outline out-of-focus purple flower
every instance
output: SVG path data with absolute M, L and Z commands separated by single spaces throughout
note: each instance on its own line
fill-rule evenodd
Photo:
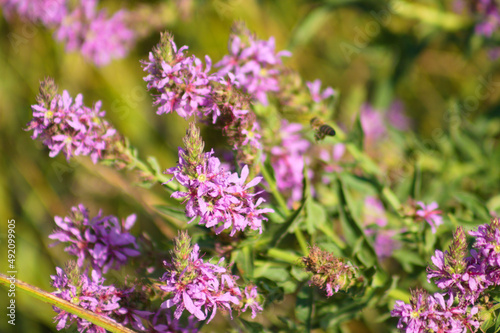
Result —
M 384 122 L 382 113 L 375 109 L 369 104 L 364 104 L 361 109 L 360 116 L 360 120 L 361 124 L 364 134 L 365 140 L 365 144 L 369 145 L 386 135 L 386 128 Z
M 116 130 L 104 119 L 105 111 L 100 110 L 102 104 L 99 100 L 91 109 L 83 105 L 83 97 L 80 93 L 74 101 L 66 90 L 61 95 L 53 93 L 50 97 L 43 96 L 47 86 L 53 85 L 50 90 L 58 90 L 53 81 L 47 80 L 41 87 L 41 94 L 37 97 L 38 104 L 32 106 L 33 118 L 27 125 L 26 130 L 33 130 L 32 139 L 38 139 L 50 149 L 49 157 L 56 157 L 61 151 L 69 161 L 72 156 L 89 155 L 94 163 L 103 158 L 106 153 L 112 152 L 118 142 L 122 140 Z
M 279 77 L 282 71 L 282 62 L 281 57 L 286 56 L 291 56 L 291 52 L 285 51 L 275 52 L 275 41 L 272 36 L 268 41 L 256 39 L 246 28 L 238 27 L 240 31 L 231 35 L 228 43 L 229 54 L 224 57 L 214 66 L 220 68 L 217 75 L 224 76 L 229 73 L 233 73 L 236 79 L 241 85 L 245 92 L 250 94 L 258 101 L 264 105 L 268 104 L 267 93 L 271 91 L 275 92 L 279 90 Z
M 442 217 L 441 215 L 442 211 L 438 210 L 438 205 L 435 201 L 426 206 L 423 202 L 419 201 L 416 204 L 422 208 L 416 211 L 416 217 L 425 220 L 431 227 L 432 232 L 435 233 L 437 227 L 443 223 Z
M 285 120 L 282 120 L 281 128 L 278 132 L 280 136 L 276 146 L 273 146 L 270 151 L 270 161 L 273 168 L 276 179 L 277 188 L 288 198 L 288 205 L 290 208 L 295 201 L 299 201 L 302 197 L 303 172 L 304 168 L 304 155 L 310 146 L 310 142 L 300 136 L 300 132 L 302 129 L 302 125 L 297 123 L 289 123 Z
M 111 60 L 124 57 L 128 52 L 135 39 L 134 32 L 125 25 L 125 18 L 127 14 L 125 11 L 119 11 L 109 17 L 105 10 L 97 10 L 97 0 L 86 0 L 79 3 L 62 21 L 55 34 L 57 39 L 66 43 L 66 51 L 80 50 L 84 57 L 92 61 L 98 66 L 107 65 Z
M 0 0 L 0 4 L 6 16 L 9 18 L 15 13 L 22 18 L 33 22 L 40 21 L 44 24 L 50 26 L 59 24 L 67 14 L 66 0 Z
M 376 253 L 379 258 L 383 259 L 392 256 L 393 252 L 401 247 L 401 243 L 393 238 L 397 234 L 397 230 L 377 230 L 375 238 L 374 247 Z
M 306 84 L 308 88 L 312 98 L 314 102 L 318 103 L 326 99 L 335 94 L 335 92 L 331 87 L 327 87 L 323 92 L 320 91 L 321 85 L 321 81 L 318 79 L 312 82 L 306 82 Z
M 368 228 L 364 229 L 368 235 L 374 235 L 375 237 L 374 247 L 378 257 L 382 259 L 390 257 L 394 250 L 398 249 L 401 245 L 399 241 L 393 239 L 397 232 L 397 231 L 389 229 L 382 229 L 388 226 L 387 225 L 388 221 L 385 213 L 385 209 L 381 201 L 372 196 L 367 196 L 364 201 L 363 218 L 364 223 Z
M 175 247 L 172 253 L 172 262 L 164 262 L 167 271 L 160 280 L 163 284 L 159 286 L 160 289 L 170 294 L 169 299 L 162 303 L 162 307 L 169 308 L 176 306 L 174 317 L 178 320 L 185 309 L 199 320 L 205 320 L 212 311 L 207 323 L 211 321 L 216 313 L 217 309 L 227 310 L 231 313 L 232 309 L 241 309 L 243 296 L 240 288 L 236 283 L 237 277 L 230 274 L 228 270 L 222 265 L 223 258 L 217 264 L 205 263 L 200 255 L 198 244 L 191 246 L 191 240 L 187 233 L 180 233 L 175 240 Z M 259 310 L 254 306 L 251 311 Z M 257 298 L 252 293 L 252 299 Z
M 380 227 L 385 227 L 387 224 L 387 219 L 385 213 L 385 209 L 381 201 L 375 197 L 371 196 L 367 196 L 365 199 L 363 212 L 364 212 L 363 218 L 364 220 L 364 224 L 367 225 L 375 224 Z
M 56 267 L 57 274 L 51 276 L 52 282 L 52 286 L 58 290 L 52 293 L 56 296 L 97 314 L 113 320 L 112 316 L 120 309 L 121 292 L 112 285 L 106 286 L 103 284 L 105 279 L 97 271 L 93 270 L 90 278 L 85 274 L 80 274 L 75 267 L 70 267 L 66 272 L 60 268 Z M 57 315 L 54 319 L 57 324 L 57 330 L 70 327 L 75 321 L 79 332 L 100 333 L 106 333 L 105 329 L 75 315 L 60 309 L 54 306 L 53 308 Z
M 138 247 L 135 237 L 129 233 L 136 219 L 136 215 L 131 215 L 120 223 L 118 218 L 114 216 L 102 216 L 101 210 L 97 216 L 91 219 L 87 209 L 81 204 L 76 207 L 72 207 L 72 211 L 70 215 L 63 218 L 56 216 L 55 221 L 58 227 L 48 238 L 58 241 L 50 246 L 56 245 L 61 242 L 67 242 L 71 244 L 64 249 L 70 254 L 77 256 L 77 263 L 79 267 L 83 267 L 86 259 L 94 269 L 106 273 L 110 268 L 114 269 L 118 269 L 123 265 L 127 263 L 129 257 L 134 257 L 139 255 Z
M 477 0 L 475 6 L 475 10 L 479 17 L 479 21 L 475 28 L 476 33 L 483 36 L 490 37 L 500 26 L 500 5 L 494 0 Z
M 410 118 L 407 117 L 404 112 L 404 105 L 401 101 L 397 100 L 392 103 L 387 112 L 387 119 L 390 125 L 391 125 L 397 129 L 403 131 L 410 129 L 411 122 Z

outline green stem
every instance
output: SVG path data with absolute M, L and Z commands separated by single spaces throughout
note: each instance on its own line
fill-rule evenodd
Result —
M 302 231 L 297 227 L 296 227 L 294 231 L 296 237 L 299 244 L 304 255 L 304 256 L 308 256 L 309 252 L 307 243 L 304 235 Z
M 269 185 L 269 189 L 270 191 L 273 195 L 284 214 L 287 216 L 291 213 L 283 197 L 279 191 L 278 190 L 275 182 L 272 178 L 264 164 L 261 163 L 260 166 L 261 171 L 264 178 L 267 182 Z
M 170 179 L 162 173 L 158 173 L 154 171 L 144 162 L 139 159 L 129 150 L 127 150 L 127 157 L 129 157 L 132 162 L 128 165 L 132 168 L 137 169 L 152 177 L 155 181 L 162 184 L 172 191 L 177 191 L 178 187 L 177 183 L 173 182 L 168 182 Z
M 272 258 L 287 262 L 293 265 L 299 265 L 301 258 L 301 257 L 293 253 L 286 251 L 274 248 L 272 248 L 268 250 L 267 255 Z
M 15 282 L 15 288 L 25 292 L 31 296 L 75 315 L 107 330 L 114 333 L 135 333 L 135 332 L 127 328 L 104 316 L 98 315 L 93 312 L 84 309 L 70 302 L 69 302 L 36 287 L 16 279 Z M 12 284 L 8 277 L 8 276 L 0 273 L 0 284 L 1 284 L 8 288 Z

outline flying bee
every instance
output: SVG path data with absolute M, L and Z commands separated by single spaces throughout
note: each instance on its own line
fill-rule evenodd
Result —
M 314 136 L 317 142 L 318 141 L 322 140 L 327 136 L 335 136 L 336 134 L 335 130 L 329 125 L 325 123 L 320 119 L 316 117 L 315 117 L 310 120 L 311 129 L 312 128 L 315 132 L 315 136 Z

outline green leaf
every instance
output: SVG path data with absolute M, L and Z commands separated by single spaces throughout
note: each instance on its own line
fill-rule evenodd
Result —
M 276 282 L 283 282 L 287 280 L 290 276 L 289 272 L 285 268 L 281 267 L 277 267 L 272 264 L 274 263 L 267 263 L 263 265 L 255 268 L 254 271 L 254 275 L 256 278 L 263 277 Z
M 16 279 L 16 288 L 25 292 L 31 296 L 75 315 L 109 331 L 115 333 L 133 333 L 135 332 L 123 326 L 108 318 L 82 308 L 72 303 L 62 299 L 37 287 L 31 285 Z M 6 275 L 0 273 L 0 284 L 6 286 L 10 285 L 10 281 Z
M 378 265 L 377 257 L 371 241 L 367 238 L 360 224 L 354 217 L 352 213 L 352 206 L 349 194 L 346 190 L 340 177 L 337 177 L 337 188 L 339 200 L 339 205 L 340 219 L 344 236 L 348 244 L 351 246 L 353 255 L 359 259 L 361 263 L 367 267 L 370 267 L 374 265 Z
M 274 233 L 274 237 L 271 241 L 271 247 L 276 247 L 282 240 L 286 235 L 294 231 L 294 229 L 298 226 L 301 221 L 301 214 L 304 209 L 305 205 L 307 201 L 307 197 L 303 197 L 301 204 L 298 209 L 292 212 L 286 219 L 285 223 L 281 224 L 279 229 Z
M 466 207 L 470 210 L 479 218 L 484 221 L 490 221 L 490 215 L 485 203 L 483 202 L 477 197 L 474 194 L 466 192 L 459 192 L 455 193 L 454 197 Z
M 313 299 L 314 297 L 314 290 L 305 283 L 297 295 L 296 305 L 295 310 L 295 315 L 297 319 L 301 322 L 305 324 L 308 333 L 311 331 L 314 301 Z
M 247 246 L 241 248 L 233 251 L 232 256 L 238 267 L 242 275 L 251 279 L 254 273 L 253 252 L 251 247 L 247 245 Z
M 312 236 L 315 232 L 321 225 L 325 225 L 327 218 L 327 214 L 324 207 L 318 203 L 314 201 L 313 197 L 309 197 L 306 204 L 306 210 L 307 214 L 306 221 L 306 226 L 307 232 Z
M 319 7 L 319 8 L 312 10 L 298 25 L 293 32 L 289 45 L 288 49 L 292 50 L 298 45 L 302 45 L 307 44 L 311 37 L 315 36 L 325 23 L 328 19 L 329 15 L 331 15 L 329 10 L 323 7 Z
M 189 221 L 186 215 L 184 208 L 177 207 L 164 205 L 154 205 L 154 208 L 164 215 L 184 222 L 188 222 Z
M 245 320 L 240 317 L 239 319 L 247 331 L 247 332 L 256 333 L 267 332 L 261 324 L 256 322 L 252 322 Z

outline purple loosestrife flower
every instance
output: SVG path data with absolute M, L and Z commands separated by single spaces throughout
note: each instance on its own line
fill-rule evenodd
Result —
M 312 98 L 314 102 L 318 103 L 334 95 L 335 95 L 335 92 L 331 87 L 327 87 L 323 92 L 320 92 L 321 85 L 321 81 L 318 79 L 312 82 L 306 82 L 306 84 L 308 88 Z
M 297 123 L 289 123 L 283 119 L 279 132 L 279 143 L 271 148 L 270 153 L 270 159 L 274 172 L 278 189 L 288 197 L 288 206 L 291 207 L 294 202 L 301 200 L 302 196 L 303 172 L 305 164 L 304 155 L 310 146 L 309 142 L 301 137 L 300 132 L 302 129 L 302 125 Z
M 409 130 L 411 126 L 411 120 L 404 112 L 404 104 L 399 100 L 397 100 L 392 103 L 387 112 L 387 119 L 390 125 L 391 125 L 397 129 L 402 131 Z
M 237 277 L 230 274 L 222 264 L 223 258 L 216 264 L 204 262 L 200 255 L 198 245 L 191 246 L 191 240 L 187 233 L 180 232 L 176 239 L 171 262 L 164 262 L 167 271 L 160 280 L 163 284 L 159 288 L 168 293 L 169 297 L 161 306 L 168 308 L 176 306 L 174 317 L 178 320 L 185 309 L 199 320 L 205 320 L 211 312 L 208 322 L 212 320 L 218 308 L 231 312 L 232 309 L 241 309 L 244 297 L 240 288 L 236 283 Z M 256 295 L 249 293 L 250 298 L 245 301 L 247 304 L 255 301 Z M 251 306 L 252 311 L 258 311 L 259 306 Z
M 479 226 L 477 231 L 470 231 L 469 234 L 475 237 L 475 242 L 473 246 L 474 247 L 478 257 L 482 258 L 490 267 L 500 267 L 500 222 L 498 218 L 494 218 L 490 224 L 486 224 Z
M 72 207 L 72 211 L 70 215 L 63 218 L 56 216 L 55 221 L 58 227 L 48 238 L 58 241 L 50 246 L 56 245 L 61 242 L 67 242 L 71 244 L 64 249 L 70 254 L 77 256 L 77 266 L 83 267 L 86 259 L 94 269 L 106 273 L 110 268 L 114 269 L 118 269 L 123 265 L 127 263 L 129 257 L 134 257 L 139 255 L 138 247 L 135 237 L 129 233 L 136 219 L 136 215 L 131 215 L 120 223 L 117 217 L 113 216 L 102 216 L 101 210 L 97 216 L 91 219 L 87 209 L 81 204 L 76 207 Z
M 34 22 L 40 21 L 44 24 L 50 26 L 59 24 L 67 14 L 66 0 L 0 0 L 0 5 L 8 19 L 15 13 L 24 19 Z
M 215 127 L 220 128 L 227 137 L 229 142 L 238 153 L 238 160 L 242 162 L 251 163 L 260 147 L 260 128 L 254 113 L 250 112 L 250 96 L 241 91 L 240 84 L 233 73 L 227 73 L 227 75 L 209 74 L 211 67 L 211 59 L 206 55 L 206 65 L 204 69 L 201 60 L 194 56 L 188 56 L 185 52 L 188 47 L 184 46 L 178 49 L 171 34 L 162 34 L 160 42 L 149 55 L 147 60 L 142 61 L 143 70 L 149 73 L 144 79 L 147 83 L 147 89 L 157 91 L 153 95 L 153 104 L 158 107 L 157 114 L 171 113 L 175 112 L 185 119 L 195 116 L 207 123 L 212 123 Z
M 101 277 L 100 273 L 93 270 L 90 278 L 85 274 L 80 274 L 76 266 L 70 265 L 65 271 L 58 267 L 56 269 L 57 275 L 51 275 L 52 282 L 52 286 L 58 290 L 53 293 L 56 296 L 97 314 L 113 320 L 112 317 L 120 308 L 121 292 L 111 285 L 106 287 L 103 283 L 105 279 Z M 54 319 L 57 324 L 57 330 L 70 327 L 75 321 L 79 332 L 98 333 L 105 333 L 106 330 L 72 314 L 54 306 L 54 311 L 58 314 Z
M 475 12 L 479 15 L 480 19 L 479 23 L 476 25 L 475 30 L 477 34 L 482 35 L 487 37 L 491 37 L 494 32 L 500 27 L 500 6 L 496 0 L 477 0 L 475 6 Z
M 241 85 L 244 91 L 252 95 L 254 99 L 264 105 L 268 104 L 267 92 L 277 92 L 279 89 L 279 83 L 278 79 L 283 69 L 281 57 L 286 56 L 292 56 L 289 51 L 275 52 L 275 41 L 272 36 L 268 41 L 256 39 L 247 28 L 240 24 L 233 28 L 234 32 L 230 37 L 228 46 L 229 54 L 225 56 L 214 66 L 219 68 L 218 76 L 224 76 L 229 73 L 233 73 L 236 79 Z
M 382 113 L 375 109 L 369 104 L 364 104 L 361 109 L 360 114 L 360 120 L 362 128 L 364 133 L 365 141 L 365 145 L 372 145 L 372 144 L 386 135 L 386 126 L 385 126 Z
M 143 79 L 147 82 L 148 90 L 155 89 L 159 93 L 154 95 L 154 105 L 158 106 L 157 114 L 161 115 L 165 113 L 177 112 L 179 116 L 187 119 L 195 115 L 200 117 L 212 113 L 215 109 L 214 118 L 214 123 L 220 113 L 214 105 L 211 94 L 212 92 L 212 87 L 209 82 L 218 78 L 208 75 L 211 68 L 211 59 L 206 55 L 206 66 L 203 70 L 202 61 L 194 56 L 188 56 L 184 53 L 188 48 L 186 45 L 178 49 L 170 34 L 162 34 L 160 43 L 149 54 L 148 60 L 142 60 L 143 70 L 150 74 Z
M 127 27 L 125 23 L 127 12 L 123 11 L 116 12 L 113 16 L 109 17 L 105 10 L 97 10 L 97 0 L 87 0 L 79 2 L 70 14 L 63 19 L 55 34 L 57 39 L 66 43 L 66 50 L 69 51 L 79 50 L 86 59 L 93 61 L 96 65 L 101 66 L 108 64 L 113 59 L 123 58 L 128 52 L 134 41 L 135 36 L 132 30 Z
M 328 298 L 340 290 L 346 290 L 350 287 L 357 283 L 357 268 L 343 259 L 335 257 L 330 253 L 326 251 L 322 251 L 319 247 L 315 246 L 310 248 L 310 252 L 308 256 L 302 258 L 302 261 L 305 266 L 306 271 L 314 273 L 309 283 L 317 286 L 326 290 Z
M 368 228 L 365 229 L 368 235 L 375 235 L 374 249 L 380 259 L 391 257 L 394 250 L 398 249 L 401 245 L 399 241 L 393 239 L 397 232 L 397 231 L 389 229 L 382 229 L 387 227 L 387 218 L 385 213 L 385 209 L 381 201 L 372 196 L 366 196 L 364 203 L 363 217 L 364 223 Z
M 467 254 L 467 245 L 465 233 L 460 226 L 455 232 L 453 241 L 448 250 L 444 252 L 436 250 L 435 255 L 431 258 L 434 265 L 427 268 L 427 275 L 429 283 L 432 279 L 436 279 L 435 283 L 441 289 L 453 292 L 463 300 L 473 304 L 492 283 L 487 279 L 485 269 L 486 267 L 473 257 L 466 258 Z
M 73 156 L 83 155 L 90 156 L 94 163 L 114 153 L 121 144 L 122 139 L 115 129 L 104 119 L 105 112 L 100 110 L 102 104 L 99 100 L 91 109 L 83 105 L 83 96 L 79 93 L 74 101 L 66 90 L 62 95 L 56 94 L 57 87 L 50 78 L 41 83 L 40 93 L 37 97 L 38 104 L 32 106 L 33 118 L 27 125 L 26 130 L 33 130 L 32 138 L 39 140 L 50 149 L 49 157 L 54 157 L 62 152 L 68 160 Z
M 186 191 L 176 191 L 171 196 L 175 198 L 185 198 L 187 216 L 193 221 L 196 217 L 200 217 L 199 224 L 208 227 L 214 227 L 217 234 L 228 228 L 232 237 L 237 231 L 243 231 L 248 227 L 253 230 L 258 230 L 262 233 L 262 221 L 267 220 L 262 214 L 273 212 L 271 208 L 257 208 L 265 200 L 260 198 L 255 202 L 254 198 L 257 193 L 251 193 L 250 189 L 260 183 L 262 177 L 257 177 L 246 183 L 249 172 L 248 166 L 244 166 L 241 172 L 241 177 L 236 173 L 228 172 L 221 168 L 221 163 L 219 159 L 213 156 L 213 152 L 203 153 L 204 145 L 198 130 L 192 122 L 184 139 L 186 150 L 179 148 L 179 164 L 165 172 L 173 175 L 175 180 L 186 188 Z
M 250 308 L 252 312 L 252 320 L 256 317 L 258 313 L 263 311 L 262 305 L 258 303 L 258 299 L 259 297 L 257 289 L 255 286 L 246 286 L 244 292 L 245 299 L 244 302 L 244 306 L 242 309 L 243 312 L 245 312 L 247 308 Z
M 364 203 L 364 220 L 366 225 L 370 225 L 375 224 L 380 227 L 385 227 L 387 224 L 387 218 L 385 214 L 385 209 L 381 201 L 376 198 L 372 196 L 366 196 Z
M 443 211 L 438 210 L 438 205 L 435 201 L 427 205 L 420 201 L 416 203 L 421 209 L 416 210 L 415 214 L 417 219 L 424 220 L 431 226 L 432 233 L 436 233 L 436 228 L 443 223 L 442 216 L 440 215 Z
M 470 331 L 475 332 L 479 329 L 480 324 L 477 318 L 478 311 L 478 307 L 470 307 L 465 303 L 459 303 L 455 305 L 455 297 L 453 293 L 448 294 L 448 300 L 445 299 L 445 295 L 437 293 L 431 296 L 422 290 L 413 290 L 410 300 L 410 305 L 400 301 L 396 301 L 394 308 L 391 312 L 391 316 L 396 317 L 400 317 L 397 328 L 404 332 L 410 333 L 431 332 L 466 332 Z
M 200 330 L 196 326 L 195 316 L 189 316 L 187 325 L 183 325 L 180 320 L 173 317 L 170 309 L 160 308 L 154 315 L 151 321 L 147 323 L 148 327 L 144 330 L 147 332 L 156 333 L 196 333 Z

